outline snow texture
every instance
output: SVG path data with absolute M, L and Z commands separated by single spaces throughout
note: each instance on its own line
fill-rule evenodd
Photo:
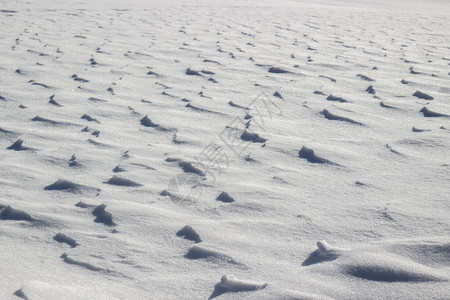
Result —
M 286 299 L 448 299 L 450 275 L 450 0 L 419 0 L 175 0 L 85 1 L 63 0 L 0 0 L 0 299 L 56 300 L 175 299 L 246 299 L 263 300 Z

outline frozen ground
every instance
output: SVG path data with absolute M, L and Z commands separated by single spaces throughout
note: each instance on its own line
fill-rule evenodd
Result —
M 450 276 L 450 3 L 446 1 L 331 1 L 185 1 L 102 1 L 19 1 L 0 1 L 0 299 L 447 299 Z

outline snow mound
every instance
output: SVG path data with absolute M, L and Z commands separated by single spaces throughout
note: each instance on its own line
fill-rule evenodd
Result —
M 214 290 L 209 299 L 212 299 L 225 293 L 233 293 L 246 292 L 255 291 L 263 289 L 268 286 L 268 284 L 242 280 L 238 279 L 235 275 L 223 275 L 220 282 L 216 285 Z
M 34 149 L 29 147 L 23 146 L 23 140 L 19 139 L 18 140 L 11 145 L 12 146 L 7 147 L 8 150 L 21 151 L 25 151 L 29 150 L 32 151 L 36 149 Z
M 204 76 L 198 71 L 194 70 L 190 68 L 189 68 L 187 69 L 186 69 L 185 73 L 186 75 L 195 76 Z
M 419 111 L 423 113 L 424 117 L 439 117 L 450 118 L 450 115 L 448 115 L 440 113 L 435 112 L 430 110 L 426 107 L 424 107 Z
M 44 190 L 51 191 L 65 191 L 73 193 L 77 193 L 87 191 L 97 192 L 101 191 L 97 188 L 92 187 L 74 183 L 70 181 L 63 179 L 59 179 L 53 183 L 49 185 L 44 187 Z
M 348 103 L 349 101 L 341 97 L 335 96 L 330 94 L 326 99 L 329 101 L 333 101 L 343 103 Z
M 227 192 L 223 192 L 215 199 L 218 201 L 220 201 L 226 203 L 231 203 L 235 201 Z
M 116 300 L 121 298 L 116 291 L 115 293 L 107 289 L 103 289 L 99 290 L 99 288 L 95 286 L 79 285 L 71 283 L 65 284 L 49 283 L 36 280 L 30 280 L 22 284 L 21 288 L 14 293 L 14 295 L 25 300 L 56 300 L 67 299 L 90 300 L 94 299 L 99 300 Z
M 0 214 L 0 219 L 3 220 L 25 221 L 33 222 L 35 219 L 25 212 L 17 209 L 12 208 L 11 206 L 7 206 Z
M 361 123 L 356 121 L 349 118 L 344 117 L 331 113 L 326 109 L 324 109 L 321 113 L 323 114 L 326 119 L 331 120 L 347 122 L 353 124 L 360 125 L 364 125 Z
M 45 124 L 59 126 L 63 126 L 74 125 L 73 123 L 57 121 L 50 119 L 45 118 L 38 116 L 35 117 L 30 120 L 34 122 L 40 122 Z
M 72 238 L 62 233 L 58 233 L 52 238 L 56 241 L 60 243 L 65 243 L 72 247 L 73 248 L 77 247 L 79 244 Z
M 285 73 L 291 73 L 291 72 L 282 68 L 278 67 L 270 67 L 268 71 L 270 73 L 280 74 Z
M 205 174 L 198 168 L 194 166 L 191 162 L 185 161 L 181 159 L 175 158 L 166 158 L 165 161 L 168 162 L 177 162 L 182 171 L 186 173 L 191 173 L 200 176 L 205 176 Z
M 108 180 L 104 182 L 106 184 L 119 186 L 134 187 L 139 187 L 143 186 L 143 185 L 128 179 L 123 178 L 118 176 L 113 176 Z
M 0 133 L 1 133 L 9 135 L 16 134 L 12 131 L 10 131 L 5 129 L 1 127 L 0 128 Z
M 50 96 L 50 99 L 48 103 L 54 105 L 58 107 L 64 107 L 54 99 L 55 95 L 53 94 L 54 95 Z
M 432 100 L 435 99 L 431 96 L 427 94 L 417 90 L 413 95 L 414 96 L 420 99 L 428 100 Z
M 96 217 L 94 221 L 94 222 L 98 223 L 102 223 L 106 225 L 107 226 L 114 226 L 117 224 L 113 221 L 113 217 L 111 213 L 105 210 L 106 206 L 105 204 L 102 204 L 98 206 L 92 211 L 92 214 Z
M 334 164 L 334 163 L 315 154 L 314 150 L 310 149 L 305 146 L 304 145 L 298 153 L 298 156 L 303 159 L 305 159 L 309 162 L 311 163 L 324 164 Z
M 362 256 L 355 255 L 354 261 L 343 264 L 341 267 L 346 274 L 366 280 L 381 282 L 416 282 L 439 281 L 448 281 L 448 279 L 441 275 L 437 270 L 409 260 L 391 255 L 387 256 L 378 254 L 367 253 Z
M 217 262 L 227 263 L 235 265 L 242 265 L 234 260 L 233 258 L 227 255 L 214 250 L 208 249 L 196 245 L 192 247 L 188 250 L 188 252 L 183 256 L 186 258 L 192 260 L 205 259 Z
M 317 242 L 318 249 L 311 253 L 307 259 L 302 263 L 302 266 L 307 266 L 327 261 L 332 261 L 340 257 L 342 254 L 344 250 L 330 246 L 325 240 L 324 240 Z
M 249 141 L 255 143 L 264 143 L 268 140 L 260 136 L 256 133 L 248 132 L 250 131 L 245 130 L 240 137 L 244 141 Z
M 85 114 L 81 116 L 81 119 L 87 120 L 89 122 L 94 122 L 100 124 L 100 122 L 96 119 L 90 116 L 90 115 Z
M 145 126 L 146 127 L 158 127 L 160 126 L 152 122 L 148 116 L 147 114 L 146 116 L 141 119 L 140 121 L 141 125 Z
M 70 265 L 73 265 L 81 267 L 91 271 L 98 272 L 104 272 L 108 273 L 112 272 L 110 270 L 95 266 L 87 262 L 85 262 L 79 261 L 70 257 L 69 256 L 67 253 L 63 253 L 60 257 L 64 262 Z
M 199 243 L 202 241 L 199 235 L 191 226 L 187 225 L 186 225 L 176 233 L 176 236 L 181 237 L 182 237 L 185 239 Z
M 446 282 L 450 281 L 448 274 L 441 267 L 436 264 L 437 260 L 448 264 L 448 250 L 450 247 L 448 243 L 434 244 L 420 242 L 408 245 L 393 243 L 389 243 L 386 245 L 375 245 L 345 249 L 333 247 L 323 240 L 317 243 L 318 249 L 311 253 L 307 259 L 301 265 L 310 268 L 322 268 L 329 269 L 331 273 L 336 271 L 359 280 L 390 283 L 395 282 Z M 435 265 L 430 265 L 433 261 Z M 391 250 L 396 250 L 395 253 Z
M 117 165 L 112 171 L 115 173 L 125 172 L 125 169 L 123 168 L 119 165 Z
M 153 123 L 148 116 L 147 114 L 145 117 L 144 117 L 140 120 L 140 124 L 145 127 L 155 128 L 156 129 L 160 131 L 169 131 L 169 129 L 161 126 L 161 125 Z

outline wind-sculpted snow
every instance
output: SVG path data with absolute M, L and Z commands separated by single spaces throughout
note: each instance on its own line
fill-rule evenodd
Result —
M 346 103 L 349 102 L 349 101 L 341 97 L 333 96 L 334 95 L 329 95 L 326 99 L 329 101 L 334 101 L 342 103 Z
M 101 272 L 110 272 L 110 270 L 104 269 L 100 267 L 95 266 L 89 263 L 75 260 L 70 257 L 69 256 L 67 253 L 63 253 L 60 257 L 66 263 L 70 265 L 78 266 L 86 269 L 90 271 Z
M 113 221 L 113 217 L 111 213 L 105 210 L 106 206 L 105 204 L 102 204 L 98 206 L 92 211 L 92 214 L 96 217 L 94 221 L 94 222 L 98 223 L 102 223 L 108 226 L 114 226 L 117 224 Z
M 0 214 L 0 220 L 6 220 L 23 221 L 27 221 L 31 222 L 35 221 L 35 219 L 25 212 L 17 209 L 12 208 L 11 206 L 8 206 L 2 210 Z
M 450 115 L 445 114 L 436 112 L 430 110 L 426 107 L 424 107 L 419 111 L 422 112 L 424 117 L 437 117 L 450 118 Z
M 193 242 L 199 243 L 202 241 L 199 235 L 191 226 L 187 225 L 186 225 L 175 234 L 179 237 L 182 237 L 188 240 L 195 241 Z
M 23 145 L 24 140 L 19 139 L 16 141 L 11 145 L 6 148 L 6 149 L 10 150 L 19 151 L 34 150 L 33 148 L 24 146 Z M 10 132 L 6 132 L 4 133 L 8 133 Z
M 235 201 L 227 192 L 221 192 L 219 196 L 217 196 L 216 200 L 219 201 L 226 203 L 231 203 Z
M 62 233 L 58 233 L 52 238 L 59 243 L 64 243 L 72 247 L 73 248 L 77 247 L 79 244 L 72 238 Z
M 104 182 L 106 184 L 119 186 L 134 187 L 139 187 L 143 185 L 129 179 L 123 178 L 118 176 L 114 176 Z
M 448 299 L 449 270 L 450 120 L 450 2 L 438 0 L 367 1 L 363 0 L 231 0 L 117 1 L 19 0 L 0 3 L 0 299 L 60 300 L 139 299 Z
M 62 107 L 64 105 L 62 105 L 55 100 L 54 97 L 55 95 L 54 94 L 48 99 L 50 99 L 48 103 L 49 103 L 58 107 Z
M 427 94 L 420 91 L 415 91 L 417 92 L 414 92 L 413 96 L 414 96 L 420 99 L 428 100 L 432 100 L 435 98 Z
M 64 179 L 58 179 L 58 180 L 51 184 L 44 187 L 44 190 L 49 191 L 65 191 L 73 193 L 92 192 L 96 192 L 100 191 L 100 189 L 75 183 L 72 182 Z
M 317 242 L 318 249 L 311 253 L 307 259 L 302 263 L 302 266 L 306 266 L 326 261 L 332 261 L 340 257 L 341 256 L 343 251 L 341 249 L 330 246 L 325 240 Z
M 309 162 L 311 163 L 324 164 L 335 164 L 330 161 L 319 156 L 317 156 L 313 150 L 304 146 L 303 146 L 299 152 L 298 154 L 300 158 L 305 159 Z
M 230 264 L 242 267 L 246 267 L 240 263 L 236 261 L 231 257 L 230 256 L 217 251 L 205 248 L 204 247 L 195 245 L 195 246 L 191 247 L 188 251 L 184 256 L 186 258 L 192 260 L 202 260 L 202 259 L 210 261 L 216 263 L 223 263 Z
M 66 122 L 57 121 L 45 118 L 38 116 L 35 117 L 30 120 L 36 122 L 42 122 L 44 124 L 55 125 L 57 126 L 62 125 L 60 126 L 69 125 L 73 125 L 73 124 Z
M 302 265 L 309 268 L 318 263 L 333 265 L 343 274 L 369 281 L 380 282 L 448 282 L 450 277 L 443 272 L 439 272 L 439 269 L 421 264 L 409 258 L 386 251 L 383 247 L 397 247 L 401 245 L 374 246 L 365 248 L 349 249 L 342 249 L 333 247 L 323 240 L 317 243 L 318 249 L 312 253 Z M 438 244 L 433 247 L 438 252 L 446 251 Z M 410 247 L 415 247 L 413 243 Z M 403 249 L 408 250 L 408 246 Z
M 326 109 L 325 109 L 321 112 L 324 117 L 329 120 L 341 121 L 350 123 L 358 125 L 363 125 L 363 124 L 352 119 L 334 114 L 330 112 Z
M 224 275 L 219 283 L 215 286 L 214 290 L 209 299 L 212 299 L 221 295 L 225 293 L 231 293 L 244 292 L 255 291 L 263 289 L 268 285 L 265 283 L 260 283 L 242 280 L 238 279 L 235 275 Z

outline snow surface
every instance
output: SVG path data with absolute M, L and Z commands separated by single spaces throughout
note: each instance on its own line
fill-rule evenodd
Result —
M 0 299 L 433 299 L 448 299 L 450 287 L 450 1 L 417 1 L 320 0 L 314 1 L 94 1 L 4 1 L 0 1 Z

